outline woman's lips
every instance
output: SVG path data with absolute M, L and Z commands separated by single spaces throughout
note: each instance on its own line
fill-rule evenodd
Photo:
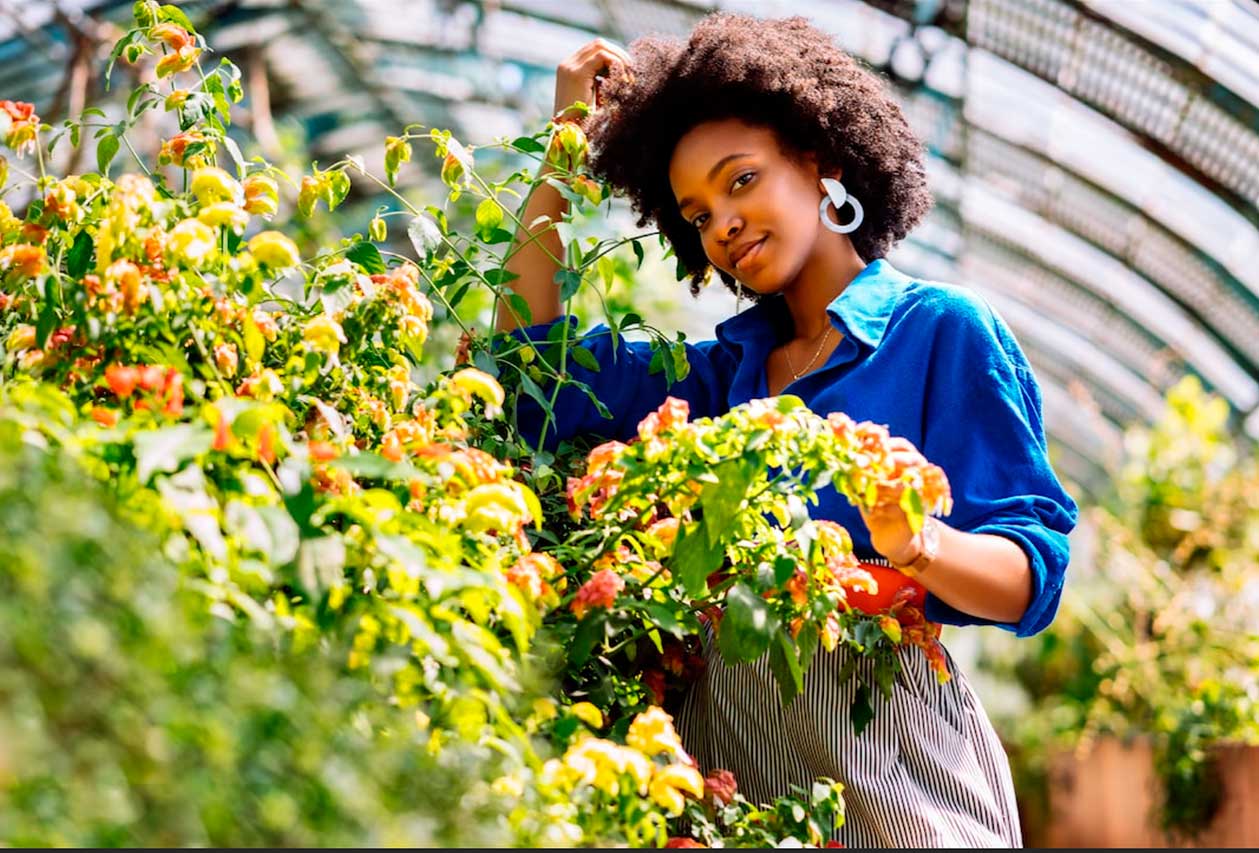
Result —
M 763 248 L 769 236 L 760 239 L 735 262 L 734 267 L 737 270 L 741 270 L 760 255 Z

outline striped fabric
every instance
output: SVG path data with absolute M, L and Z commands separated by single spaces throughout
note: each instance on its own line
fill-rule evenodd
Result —
M 788 793 L 792 784 L 807 788 L 822 775 L 843 782 L 846 819 L 833 838 L 849 847 L 1022 847 L 1022 843 L 1011 773 L 1004 750 L 971 686 L 949 656 L 950 682 L 939 686 L 921 650 L 911 647 L 901 652 L 902 667 L 890 700 L 873 690 L 874 719 L 859 737 L 853 733 L 848 712 L 857 687 L 856 678 L 841 684 L 838 678 L 849 656 L 842 647 L 832 654 L 820 650 L 806 675 L 804 691 L 784 710 L 767 658 L 731 667 L 723 662 L 710 631 L 705 640 L 706 671 L 685 699 L 676 721 L 685 746 L 705 771 L 724 769 L 734 772 L 742 795 L 761 804 Z M 868 679 L 872 668 L 868 659 L 857 666 Z

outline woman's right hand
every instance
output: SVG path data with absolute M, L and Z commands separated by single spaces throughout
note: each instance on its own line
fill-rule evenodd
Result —
M 598 86 L 600 79 L 614 73 L 628 74 L 633 61 L 628 52 L 619 46 L 603 38 L 597 38 L 584 45 L 558 65 L 556 76 L 555 103 L 554 115 L 559 119 L 561 110 L 565 110 L 577 101 L 582 101 L 593 109 L 597 108 Z

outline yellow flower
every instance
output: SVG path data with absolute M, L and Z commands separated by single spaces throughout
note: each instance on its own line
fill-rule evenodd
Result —
M 525 488 L 516 482 L 482 484 L 471 490 L 465 499 L 466 525 L 472 531 L 494 530 L 501 534 L 515 532 L 521 523 L 527 522 L 534 514 L 524 493 Z
M 9 206 L 0 200 L 0 239 L 18 231 L 21 227 L 22 221 L 13 214 Z
M 180 222 L 170 232 L 167 246 L 173 258 L 195 267 L 205 261 L 216 249 L 216 234 L 208 225 L 196 219 L 188 219 Z
M 694 767 L 682 764 L 673 764 L 657 771 L 650 783 L 650 797 L 671 816 L 678 816 L 685 808 L 684 792 L 696 798 L 702 798 L 704 787 L 703 778 Z
M 220 373 L 229 378 L 235 376 L 238 368 L 239 358 L 236 346 L 232 343 L 221 343 L 214 346 L 214 353 L 216 365 Z
M 504 776 L 494 780 L 491 784 L 491 791 L 498 796 L 513 799 L 518 799 L 524 795 L 524 788 L 521 780 L 513 776 Z
M 409 372 L 405 366 L 395 365 L 388 370 L 386 375 L 390 396 L 394 411 L 403 411 L 412 387 L 409 376 Z
M 637 715 L 629 727 L 626 739 L 628 745 L 648 755 L 668 754 L 676 760 L 689 760 L 673 725 L 671 716 L 658 706 L 654 706 Z
M 27 324 L 22 324 L 17 326 L 9 336 L 5 346 L 10 352 L 19 353 L 34 348 L 37 338 L 35 326 Z
M 221 168 L 215 167 L 206 167 L 197 170 L 193 175 L 190 186 L 191 191 L 202 206 L 222 201 L 238 203 L 243 199 L 243 190 L 240 184 Z
M 558 716 L 558 711 L 557 704 L 553 699 L 547 698 L 538 698 L 533 703 L 533 709 L 534 715 L 539 721 L 544 722 L 554 719 Z
M 415 344 L 421 346 L 426 342 L 429 330 L 427 325 L 421 318 L 414 316 L 408 315 L 400 318 L 399 324 L 403 337 L 415 342 Z
M 165 55 L 158 62 L 156 68 L 156 74 L 159 79 L 172 74 L 181 73 L 188 70 L 195 64 L 201 53 L 201 49 L 190 45 L 182 48 L 177 51 Z
M 198 214 L 198 220 L 211 227 L 217 228 L 226 225 L 230 226 L 236 233 L 242 232 L 248 222 L 248 215 L 246 211 L 232 202 L 223 201 L 213 203 L 203 208 Z
M 473 395 L 481 398 L 486 403 L 486 414 L 492 418 L 500 412 L 505 398 L 503 390 L 497 381 L 489 375 L 475 368 L 467 368 L 458 372 L 451 377 L 451 384 L 466 395 Z
M 278 186 L 275 180 L 267 175 L 258 174 L 247 177 L 243 183 L 245 199 L 244 208 L 248 213 L 269 218 L 278 211 Z
M 330 316 L 324 314 L 318 316 L 307 322 L 303 331 L 303 339 L 314 351 L 332 355 L 338 354 L 341 343 L 346 343 L 347 339 L 341 326 Z
M 290 268 L 300 263 L 300 257 L 296 244 L 286 236 L 277 231 L 263 231 L 251 238 L 248 244 L 248 249 L 259 262 L 275 270 Z
M 587 784 L 613 797 L 619 795 L 624 780 L 627 775 L 641 793 L 646 793 L 653 767 L 650 761 L 640 753 L 607 740 L 591 737 L 587 737 L 569 748 L 562 762 L 569 772 L 571 781 Z
M 577 702 L 569 708 L 571 713 L 591 728 L 597 730 L 603 728 L 603 716 L 600 710 L 590 702 Z

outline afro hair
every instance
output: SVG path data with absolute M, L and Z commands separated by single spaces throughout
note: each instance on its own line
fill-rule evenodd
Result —
M 696 295 L 711 270 L 697 230 L 681 217 L 667 175 L 672 152 L 683 135 L 702 122 L 734 118 L 774 131 L 785 154 L 813 155 L 823 176 L 841 171 L 845 187 L 863 203 L 864 225 L 849 236 L 858 254 L 867 262 L 882 257 L 920 221 L 932 204 L 924 167 L 924 149 L 883 80 L 859 64 L 805 18 L 765 19 L 730 13 L 714 13 L 700 20 L 686 41 L 654 35 L 637 39 L 629 47 L 634 62 L 631 77 L 612 76 L 600 89 L 600 108 L 590 118 L 591 172 L 628 197 L 642 227 L 654 221 L 690 278 L 692 293 Z M 735 288 L 732 276 L 719 272 L 727 287 Z

